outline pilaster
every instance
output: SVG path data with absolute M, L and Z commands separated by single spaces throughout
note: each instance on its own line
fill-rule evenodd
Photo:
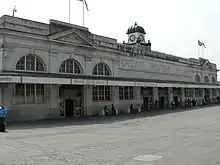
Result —
M 183 106 L 184 106 L 185 94 L 185 88 L 181 88 L 180 104 Z
M 196 91 L 194 87 L 192 90 L 191 88 L 192 92 L 192 99 L 195 99 L 196 97 Z
M 171 103 L 173 99 L 173 89 L 174 88 L 170 87 L 168 89 L 168 101 L 169 105 L 168 105 L 171 109 Z
M 156 108 L 157 108 L 157 105 L 155 103 L 156 100 L 159 101 L 158 88 L 159 87 L 153 87 L 153 93 L 152 91 L 153 95 L 153 107 Z
M 112 87 L 112 102 L 114 105 L 118 105 L 119 103 L 119 87 L 113 86 Z
M 209 93 L 210 104 L 211 103 L 213 102 L 212 95 L 212 88 L 210 88 L 209 91 L 210 95 Z

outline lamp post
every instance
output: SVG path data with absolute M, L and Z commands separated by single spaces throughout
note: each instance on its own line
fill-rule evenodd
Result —
M 13 11 L 13 18 L 15 14 L 15 12 L 17 12 L 16 6 L 14 6 Z

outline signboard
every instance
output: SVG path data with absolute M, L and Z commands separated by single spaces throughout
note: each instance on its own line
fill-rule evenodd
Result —
M 71 79 L 71 84 L 82 85 L 86 84 L 85 83 L 85 80 L 83 79 Z
M 108 84 L 107 80 L 95 80 L 95 85 L 98 85 L 96 86 L 101 85 L 108 85 Z
M 0 83 L 20 83 L 21 81 L 21 77 L 19 76 L 0 76 Z
M 108 85 L 113 86 L 135 86 L 135 82 L 123 81 L 108 81 Z
M 22 83 L 26 83 L 41 84 L 71 84 L 71 79 L 57 78 L 52 78 L 36 77 L 23 77 L 22 79 Z
M 173 84 L 167 83 L 157 83 L 157 87 L 173 87 Z

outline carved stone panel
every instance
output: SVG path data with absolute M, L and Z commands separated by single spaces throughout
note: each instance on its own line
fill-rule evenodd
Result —
M 82 38 L 76 34 L 73 33 L 59 38 L 58 39 L 58 40 L 72 43 L 83 45 L 89 45 L 90 46 L 88 42 L 87 42 Z

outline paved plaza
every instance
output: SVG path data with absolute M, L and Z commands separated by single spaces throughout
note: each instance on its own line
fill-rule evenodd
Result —
M 105 122 L 94 122 L 96 121 L 65 123 L 61 122 L 56 124 L 50 124 L 29 129 L 33 126 L 11 126 L 7 133 L 0 133 L 0 140 L 1 145 L 0 154 L 0 165 L 147 165 L 216 165 L 220 164 L 220 107 L 206 108 L 154 116 L 134 119 L 130 118 L 121 120 L 115 119 L 109 119 Z

